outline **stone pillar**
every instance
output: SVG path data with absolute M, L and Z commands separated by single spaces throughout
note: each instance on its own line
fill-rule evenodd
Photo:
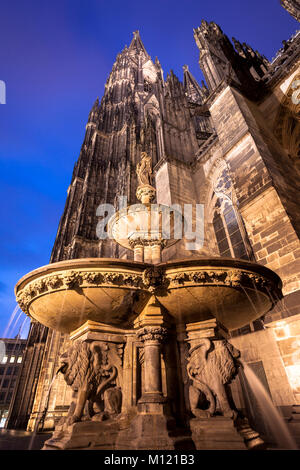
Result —
M 144 344 L 144 355 L 145 377 L 145 386 L 144 391 L 139 403 L 163 403 L 166 401 L 162 394 L 161 360 L 161 345 L 167 335 L 167 329 L 162 327 L 144 327 L 137 332 L 137 336 Z
M 144 262 L 144 249 L 143 245 L 139 244 L 136 244 L 134 247 L 134 261 Z
M 152 250 L 152 263 L 155 264 L 161 263 L 162 259 L 162 254 L 161 256 L 162 249 L 161 244 L 154 245 L 153 244 L 151 248 Z
M 135 320 L 134 325 L 137 330 L 137 336 L 142 342 L 144 346 L 144 359 L 145 381 L 142 397 L 138 400 L 137 414 L 128 427 L 120 432 L 116 445 L 118 449 L 144 449 L 148 450 L 171 449 L 175 448 L 174 438 L 170 436 L 170 431 L 174 430 L 176 426 L 174 418 L 171 416 L 167 397 L 163 397 L 162 388 L 161 353 L 162 345 L 167 336 L 168 329 L 170 325 L 167 313 L 158 301 L 155 296 L 152 296 L 139 317 Z
M 152 263 L 152 250 L 150 245 L 144 245 L 144 262 L 147 263 Z

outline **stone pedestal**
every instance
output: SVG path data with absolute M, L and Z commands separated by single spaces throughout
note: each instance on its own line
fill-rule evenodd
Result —
M 115 449 L 115 444 L 119 431 L 119 422 L 114 420 L 110 420 L 105 422 L 100 422 L 88 421 L 75 423 L 69 426 L 65 425 L 57 425 L 52 437 L 44 443 L 43 450 L 52 450 L 93 449 L 97 450 L 105 449 L 103 450 Z
M 120 450 L 130 449 L 145 450 L 171 450 L 175 448 L 176 425 L 174 418 L 169 415 L 169 408 L 167 403 L 154 403 L 153 401 L 149 403 L 141 401 L 138 405 L 138 412 L 136 416 L 129 425 L 120 431 L 116 444 L 116 448 Z
M 202 419 L 196 418 L 190 420 L 190 427 L 192 434 L 192 438 L 197 450 L 245 450 L 246 447 L 243 439 L 235 428 L 233 420 L 225 417 L 220 416 L 218 417 Z

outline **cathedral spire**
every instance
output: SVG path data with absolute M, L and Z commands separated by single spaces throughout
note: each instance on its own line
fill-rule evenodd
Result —
M 189 100 L 192 102 L 200 104 L 204 101 L 208 94 L 208 90 L 203 83 L 203 87 L 200 86 L 195 78 L 191 73 L 189 69 L 188 65 L 184 65 L 183 68 L 184 72 L 183 83 L 185 93 Z
M 142 53 L 143 54 L 148 58 L 150 58 L 149 54 L 147 52 L 141 39 L 140 34 L 138 30 L 137 30 L 133 32 L 133 38 L 130 45 L 128 49 L 129 51 L 130 52 L 138 55 Z

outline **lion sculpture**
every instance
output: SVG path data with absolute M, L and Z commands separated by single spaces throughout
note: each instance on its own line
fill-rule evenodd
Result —
M 60 367 L 58 371 L 62 373 L 67 384 L 72 387 L 73 391 L 74 400 L 71 404 L 67 419 L 68 425 L 82 420 L 84 414 L 85 408 L 87 408 L 86 419 L 101 420 L 109 418 L 118 415 L 121 410 L 121 405 L 122 395 L 120 387 L 116 387 L 116 380 L 118 373 L 118 368 L 103 358 L 107 355 L 107 345 L 92 344 L 85 342 L 76 342 L 63 354 L 60 357 Z
M 192 380 L 192 384 L 189 388 L 189 395 L 191 410 L 195 417 L 206 418 L 215 415 L 217 410 L 217 404 L 223 416 L 235 419 L 238 413 L 230 406 L 228 394 L 226 387 L 234 379 L 238 372 L 240 352 L 225 340 L 210 341 L 207 337 L 196 346 L 190 349 L 187 368 L 188 377 Z

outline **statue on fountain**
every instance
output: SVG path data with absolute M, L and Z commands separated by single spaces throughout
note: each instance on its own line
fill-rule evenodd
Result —
M 114 417 L 120 413 L 122 396 L 121 389 L 116 384 L 116 379 L 118 374 L 118 370 L 116 366 L 112 365 L 110 361 L 105 361 L 103 351 L 99 345 L 85 342 L 75 342 L 60 358 L 60 362 L 61 366 L 59 370 L 62 373 L 67 384 L 73 388 L 75 398 L 70 407 L 66 422 L 69 425 L 79 421 L 91 419 L 95 421 L 100 421 Z
M 137 164 L 136 171 L 138 178 L 138 180 L 139 186 L 150 185 L 151 185 L 152 181 L 152 157 L 147 154 L 146 152 L 142 152 L 141 155 L 141 161 Z
M 136 193 L 137 198 L 143 203 L 141 204 L 147 204 L 151 203 L 154 199 L 156 194 L 156 190 L 152 185 L 152 157 L 145 152 L 141 152 L 141 161 L 137 164 L 136 171 L 138 179 L 138 185 Z
M 239 363 L 237 360 L 240 356 L 240 352 L 225 340 L 212 341 L 207 338 L 203 338 L 198 345 L 194 347 L 190 350 L 187 369 L 188 376 L 192 380 L 192 384 L 189 388 L 189 395 L 191 410 L 194 415 L 198 418 L 209 418 L 216 414 L 218 402 L 221 414 L 226 417 L 234 419 L 237 417 L 237 413 L 230 405 L 225 387 L 235 378 L 238 372 Z

